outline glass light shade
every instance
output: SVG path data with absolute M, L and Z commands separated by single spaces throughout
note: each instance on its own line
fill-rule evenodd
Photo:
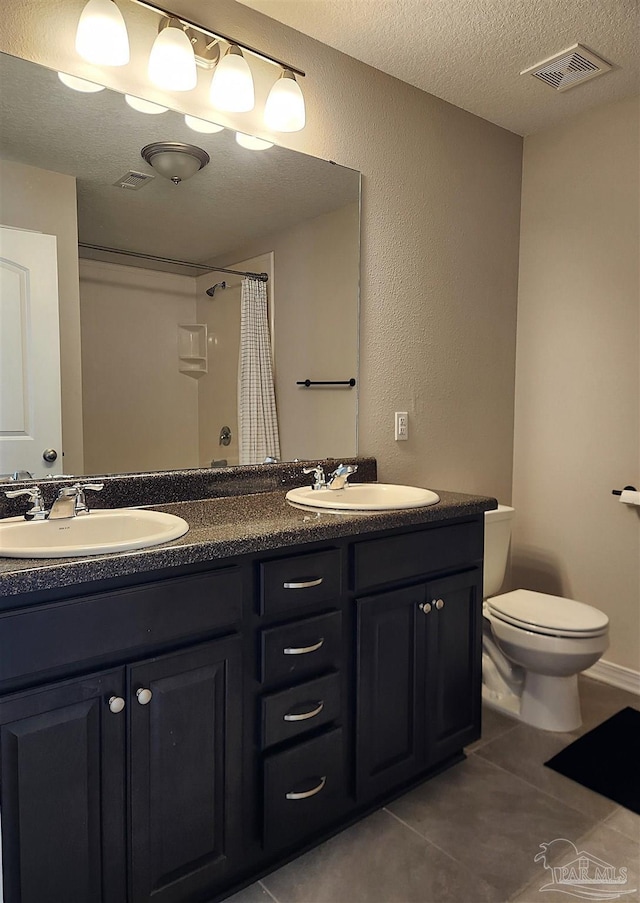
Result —
M 125 99 L 126 103 L 132 108 L 139 112 L 155 115 L 167 112 L 168 108 L 158 104 L 130 95 L 126 94 Z
M 210 92 L 210 100 L 213 106 L 221 110 L 229 112 L 247 112 L 253 109 L 255 102 L 255 96 L 253 79 L 250 68 L 243 56 L 239 47 L 233 45 L 217 65 L 212 80 Z
M 156 86 L 169 91 L 186 91 L 191 90 L 197 85 L 197 75 L 195 58 L 191 42 L 179 24 L 171 24 L 178 20 L 170 20 L 170 24 L 165 27 L 158 33 L 152 48 L 148 64 L 148 74 L 150 79 Z
M 113 0 L 88 0 L 80 17 L 77 29 L 75 46 L 77 51 L 82 58 L 93 64 L 108 66 L 120 66 L 128 64 L 130 56 L 128 36 L 124 18 Z
M 195 174 L 201 168 L 200 161 L 189 154 L 167 151 L 167 152 L 155 154 L 151 162 L 152 167 L 160 174 L 176 183 L 186 180 Z
M 273 86 L 269 94 L 265 105 L 264 120 L 268 128 L 273 131 L 290 132 L 298 131 L 304 128 L 306 119 L 304 97 L 293 73 L 287 69 Z
M 84 93 L 96 93 L 104 90 L 104 86 L 61 72 L 58 72 L 58 78 L 64 85 L 76 91 Z
M 188 127 L 197 132 L 208 134 L 216 133 L 224 130 L 225 128 L 212 122 L 185 114 L 185 122 Z
M 236 142 L 242 147 L 253 150 L 262 150 L 267 149 L 273 146 L 273 143 L 256 137 L 247 135 L 236 131 Z

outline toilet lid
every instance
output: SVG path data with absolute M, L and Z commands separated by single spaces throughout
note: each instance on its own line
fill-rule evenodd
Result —
M 487 604 L 490 613 L 515 626 L 534 631 L 560 636 L 596 636 L 602 634 L 607 628 L 609 620 L 604 613 L 593 607 L 573 600 L 521 589 L 488 599 Z

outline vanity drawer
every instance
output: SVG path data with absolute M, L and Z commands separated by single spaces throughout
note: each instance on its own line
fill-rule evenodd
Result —
M 41 606 L 36 606 L 17 612 L 0 615 L 0 682 L 114 654 L 197 635 L 232 625 L 240 620 L 242 611 L 242 584 L 240 568 L 232 567 L 205 574 L 171 579 Z
M 262 631 L 261 679 L 263 683 L 273 683 L 288 679 L 295 680 L 339 666 L 341 659 L 341 612 L 334 612 L 328 614 L 296 621 L 292 623 L 268 629 Z
M 265 846 L 270 849 L 284 848 L 315 832 L 331 822 L 348 803 L 342 729 L 336 729 L 306 742 L 300 743 L 286 751 L 267 756 L 264 761 L 264 834 Z
M 339 596 L 341 589 L 341 555 L 339 549 L 330 549 L 305 555 L 293 556 L 260 563 L 261 614 L 266 615 L 289 613 L 300 607 L 327 602 Z
M 329 723 L 340 716 L 341 704 L 340 679 L 339 674 L 335 673 L 265 696 L 262 700 L 262 747 L 266 748 Z
M 365 541 L 355 544 L 353 581 L 354 589 L 360 591 L 380 584 L 417 577 L 436 571 L 441 571 L 460 566 L 467 566 L 483 557 L 483 522 L 479 521 L 438 527 L 390 537 Z

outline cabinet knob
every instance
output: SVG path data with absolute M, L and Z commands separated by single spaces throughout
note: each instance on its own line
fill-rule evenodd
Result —
M 136 696 L 139 704 L 143 705 L 147 705 L 151 700 L 153 695 L 151 690 L 146 688 L 141 688 L 136 691 Z
M 426 616 L 431 610 L 432 606 L 430 603 L 426 602 L 425 603 L 421 603 L 419 604 L 419 608 Z
M 444 605 L 444 601 L 441 599 L 437 599 L 434 604 L 435 604 L 436 609 L 439 610 L 443 609 Z
M 108 701 L 109 708 L 112 713 L 117 714 L 121 712 L 125 707 L 125 700 L 121 697 L 115 696 L 111 696 Z

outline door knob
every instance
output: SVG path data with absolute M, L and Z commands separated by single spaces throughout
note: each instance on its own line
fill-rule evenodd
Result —
M 141 688 L 136 691 L 136 696 L 139 704 L 143 705 L 147 705 L 151 700 L 153 695 L 151 690 L 146 688 Z
M 56 461 L 58 456 L 57 451 L 52 448 L 48 448 L 43 451 L 42 458 L 48 463 L 52 463 Z
M 121 712 L 125 707 L 125 700 L 121 697 L 115 696 L 111 696 L 108 701 L 109 708 L 112 713 L 117 714 Z

